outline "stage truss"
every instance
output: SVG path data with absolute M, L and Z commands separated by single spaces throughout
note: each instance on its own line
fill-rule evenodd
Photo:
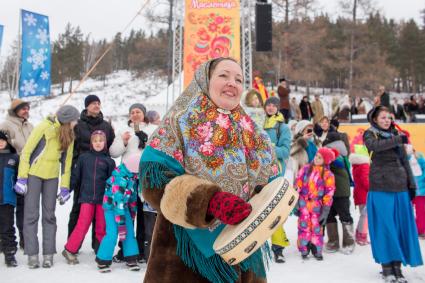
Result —
M 183 41 L 184 33 L 183 35 L 184 15 L 184 0 L 174 0 L 173 11 L 173 45 L 172 56 L 173 54 L 172 63 L 172 78 L 171 101 L 169 101 L 169 91 L 167 95 L 167 109 L 182 92 L 183 84 Z M 249 89 L 252 85 L 252 58 L 251 23 L 251 18 L 254 14 L 252 6 L 252 1 L 248 0 L 240 0 L 241 12 L 240 10 L 241 20 L 241 63 L 245 80 L 244 81 L 244 89 Z

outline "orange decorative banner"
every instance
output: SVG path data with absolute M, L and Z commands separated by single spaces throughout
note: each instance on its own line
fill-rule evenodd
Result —
M 221 57 L 232 57 L 240 62 L 240 4 L 239 0 L 186 0 L 185 13 L 184 38 L 184 88 L 188 85 L 192 79 L 194 72 L 200 64 L 210 59 Z

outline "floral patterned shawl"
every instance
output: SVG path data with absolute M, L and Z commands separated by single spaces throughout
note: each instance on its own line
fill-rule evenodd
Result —
M 195 78 L 179 98 L 164 118 L 162 123 L 150 138 L 148 145 L 154 149 L 160 151 L 177 160 L 187 173 L 207 179 L 219 185 L 223 190 L 239 196 L 247 201 L 256 185 L 263 185 L 268 183 L 269 179 L 277 174 L 278 170 L 276 159 L 269 137 L 261 128 L 256 125 L 240 106 L 231 111 L 221 109 L 216 106 L 209 97 L 208 88 L 209 83 L 208 76 L 211 60 L 199 67 L 195 74 Z

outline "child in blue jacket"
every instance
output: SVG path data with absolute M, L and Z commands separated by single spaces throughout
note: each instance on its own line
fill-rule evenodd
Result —
M 17 200 L 16 194 L 13 188 L 16 182 L 19 158 L 15 150 L 8 141 L 8 137 L 6 132 L 0 130 L 0 237 L 2 249 L 5 257 L 5 262 L 8 267 L 13 267 L 17 266 L 17 262 L 15 258 L 15 254 L 17 250 L 17 244 L 14 223 L 14 210 Z
M 117 243 L 117 239 L 122 242 L 124 258 L 129 269 L 136 272 L 140 269 L 137 262 L 139 251 L 134 232 L 133 221 L 136 215 L 137 209 L 138 179 L 138 167 L 140 156 L 135 155 L 128 158 L 112 172 L 112 176 L 107 181 L 103 202 L 103 206 L 106 224 L 106 234 L 102 240 L 96 257 L 96 261 L 100 272 L 109 272 L 114 250 Z
M 266 100 L 264 106 L 266 117 L 264 125 L 264 129 L 270 137 L 277 158 L 279 162 L 279 171 L 281 176 L 284 176 L 286 168 L 286 163 L 289 157 L 292 135 L 289 127 L 285 123 L 284 116 L 278 110 L 280 105 L 280 101 L 278 97 L 272 96 Z M 285 260 L 283 253 L 285 247 L 289 246 L 289 241 L 282 226 L 280 226 L 272 236 L 272 248 L 274 255 L 275 262 L 284 264 Z

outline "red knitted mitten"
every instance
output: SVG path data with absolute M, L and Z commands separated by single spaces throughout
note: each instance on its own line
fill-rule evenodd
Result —
M 207 213 L 213 216 L 221 221 L 222 223 L 234 225 L 239 223 L 243 221 L 250 213 L 252 209 L 251 205 L 239 197 L 233 194 L 226 192 L 216 192 L 210 200 Z

